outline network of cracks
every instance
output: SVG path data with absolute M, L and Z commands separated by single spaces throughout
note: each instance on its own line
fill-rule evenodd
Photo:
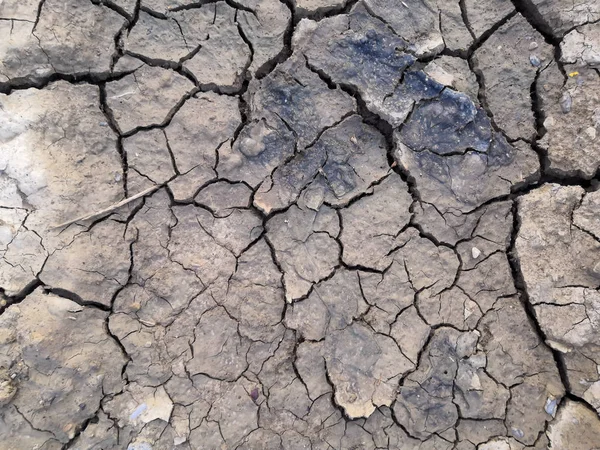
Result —
M 202 0 L 0 0 L 0 450 L 234 449 L 591 450 L 600 448 L 600 27 L 600 3 L 596 0 Z

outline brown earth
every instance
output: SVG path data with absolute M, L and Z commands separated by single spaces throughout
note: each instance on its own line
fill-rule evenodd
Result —
M 595 0 L 214 0 L 0 0 L 0 450 L 394 449 L 417 450 L 600 450 L 600 3 Z

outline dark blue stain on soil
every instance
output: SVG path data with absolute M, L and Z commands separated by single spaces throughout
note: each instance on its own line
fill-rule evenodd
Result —
M 488 151 L 492 138 L 491 123 L 481 108 L 477 108 L 468 96 L 446 88 L 439 96 L 430 101 L 419 103 L 400 133 L 402 142 L 416 152 L 426 150 L 439 155 L 461 154 L 468 150 L 472 150 L 484 153 Z
M 488 167 L 498 167 L 507 166 L 513 163 L 516 155 L 516 152 L 514 147 L 506 141 L 505 137 L 500 133 L 496 133 L 493 141 L 488 152 Z
M 293 79 L 291 75 L 279 72 L 273 78 L 268 80 L 265 86 L 267 95 L 264 104 L 269 106 L 270 110 L 278 113 L 278 115 L 291 124 L 297 113 L 303 110 L 303 105 L 309 101 L 310 91 L 298 82 Z
M 445 86 L 429 77 L 429 76 L 422 71 L 411 71 L 406 73 L 402 84 L 406 92 L 414 98 L 429 99 L 435 98 L 441 93 Z
M 382 84 L 383 88 L 389 89 L 401 76 L 405 69 L 415 62 L 415 58 L 411 55 L 402 52 L 402 44 L 373 30 L 369 30 L 364 34 L 350 35 L 340 40 L 332 42 L 329 47 L 329 52 L 332 56 L 331 65 L 336 74 L 335 78 L 349 82 L 354 82 L 361 80 L 366 83 Z
M 362 59 L 384 63 L 394 68 L 402 67 L 403 58 L 398 58 L 398 54 L 395 47 L 392 42 L 384 36 L 372 30 L 368 30 L 365 34 L 343 40 L 335 44 L 340 48 L 347 49 L 345 53 L 349 56 L 358 56 Z

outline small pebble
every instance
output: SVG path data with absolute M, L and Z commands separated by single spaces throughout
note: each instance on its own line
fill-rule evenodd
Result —
M 518 439 L 520 439 L 524 437 L 524 435 L 523 431 L 517 428 L 512 428 L 511 431 L 514 437 Z
M 132 443 L 128 445 L 127 450 L 153 450 L 152 446 L 150 443 L 146 442 L 141 442 L 137 443 Z
M 154 322 L 149 321 L 142 319 L 138 319 L 141 323 L 147 326 L 152 327 L 156 325 Z
M 100 124 L 98 124 L 102 127 L 104 127 L 108 126 L 108 123 L 106 122 L 100 122 Z
M 184 436 L 175 436 L 173 442 L 174 445 L 177 446 L 186 442 L 187 440 L 188 439 Z
M 554 417 L 555 414 L 557 409 L 557 400 L 555 399 L 548 398 L 545 405 L 545 412 L 550 415 Z
M 138 418 L 147 408 L 147 404 L 143 403 L 137 407 L 132 413 L 130 416 L 130 420 L 134 420 Z
M 540 58 L 535 55 L 530 55 L 529 59 L 532 66 L 537 67 L 539 67 L 541 64 Z
M 534 50 L 538 48 L 538 44 L 534 41 L 530 43 L 529 48 L 530 51 Z
M 481 254 L 481 251 L 476 247 L 472 247 L 472 255 L 473 259 L 477 259 Z
M 591 126 L 592 127 L 588 127 L 584 130 L 585 132 L 591 140 L 595 140 L 597 135 L 597 131 L 595 127 Z
M 114 178 L 115 180 L 115 182 L 117 182 L 121 181 L 121 175 L 117 173 Z
M 570 92 L 564 92 L 561 97 L 559 101 L 560 106 L 563 113 L 566 114 L 570 112 L 572 107 L 572 99 L 569 93 Z

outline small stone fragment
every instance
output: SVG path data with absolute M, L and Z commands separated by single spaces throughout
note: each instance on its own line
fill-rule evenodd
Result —
M 544 410 L 545 410 L 547 414 L 551 415 L 553 417 L 555 416 L 557 408 L 557 400 L 554 398 L 548 398 L 545 405 Z
M 559 101 L 561 109 L 564 114 L 566 114 L 570 112 L 572 107 L 572 98 L 568 91 L 563 93 Z

